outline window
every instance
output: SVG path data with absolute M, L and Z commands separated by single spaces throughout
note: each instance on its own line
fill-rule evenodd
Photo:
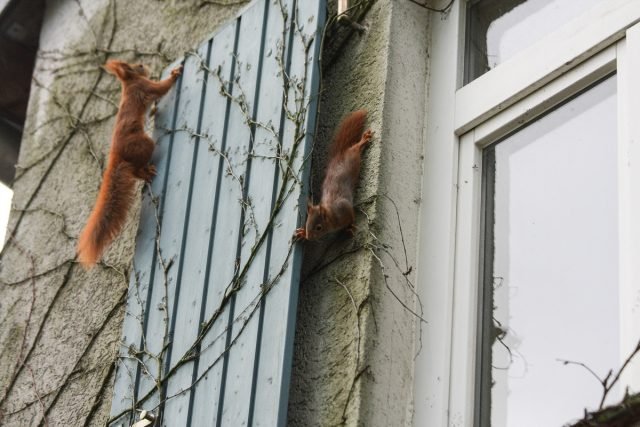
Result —
M 620 366 L 640 338 L 640 320 L 634 308 L 640 280 L 640 228 L 632 219 L 640 217 L 640 171 L 635 165 L 640 155 L 632 140 L 640 140 L 640 125 L 628 118 L 640 115 L 640 80 L 640 3 L 630 0 L 582 3 L 579 13 L 556 16 L 553 33 L 529 31 L 518 42 L 518 51 L 482 68 L 476 52 L 463 51 L 465 13 L 475 13 L 492 2 L 474 2 L 468 12 L 465 3 L 460 1 L 445 20 L 434 16 L 429 103 L 426 116 L 427 130 L 420 253 L 420 290 L 428 323 L 422 337 L 425 350 L 417 357 L 414 424 L 419 425 L 485 426 L 524 425 L 518 417 L 524 417 L 533 425 L 560 425 L 581 417 L 583 408 L 597 408 L 602 389 L 589 373 L 576 366 L 565 366 L 555 358 L 584 362 L 602 375 Z M 547 407 L 546 402 L 537 402 L 535 382 L 554 376 L 559 394 L 569 381 L 584 394 L 574 402 L 541 413 L 526 413 L 519 402 Z M 640 385 L 637 363 L 625 371 L 618 392 Z M 469 34 L 472 22 L 467 25 L 467 37 L 483 40 L 491 26 L 480 18 L 486 27 Z M 511 9 L 531 7 L 539 2 L 508 2 Z M 517 26 L 535 17 L 523 15 L 511 22 Z M 507 13 L 496 13 L 491 23 Z M 599 352 L 588 350 L 595 342 Z M 557 2 L 548 2 L 537 13 Z M 611 404 L 621 396 L 613 394 Z
M 604 0 L 582 0 L 578 2 L 572 2 L 557 0 L 477 0 L 470 2 L 466 18 L 465 75 L 465 83 L 469 82 L 512 57 L 543 38 L 555 28 L 567 22 L 583 13 L 597 3 Z
M 579 415 L 585 406 L 599 402 L 601 391 L 585 371 L 564 365 L 561 360 L 581 361 L 597 372 L 604 373 L 620 364 L 618 269 L 617 148 L 616 79 L 613 75 L 541 118 L 483 151 L 483 231 L 481 235 L 484 255 L 480 294 L 479 350 L 477 364 L 479 386 L 477 400 L 483 426 L 562 425 Z M 611 394 L 610 403 L 617 403 L 622 396 Z M 547 409 L 538 411 L 540 404 Z

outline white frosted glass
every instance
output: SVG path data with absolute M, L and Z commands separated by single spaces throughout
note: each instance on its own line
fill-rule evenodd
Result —
M 467 38 L 467 82 L 471 81 L 534 44 L 563 25 L 578 17 L 598 3 L 607 0 L 532 0 L 481 0 L 473 3 L 469 10 L 469 22 Z
M 491 426 L 532 427 L 562 425 L 581 416 L 585 407 L 595 409 L 602 394 L 601 385 L 582 367 L 561 364 L 560 359 L 583 362 L 603 378 L 610 369 L 619 367 L 618 237 L 616 121 L 616 80 L 613 76 L 496 145 L 495 149 L 494 248 L 493 268 L 494 284 L 494 322 L 508 331 L 504 339 L 493 344 L 492 361 Z

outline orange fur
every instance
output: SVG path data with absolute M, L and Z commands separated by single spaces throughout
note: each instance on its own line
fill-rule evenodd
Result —
M 320 204 L 314 205 L 310 202 L 307 207 L 307 217 L 305 228 L 298 228 L 295 234 L 299 239 L 315 240 L 329 233 L 348 227 L 352 229 L 354 225 L 355 215 L 353 207 L 353 196 L 358 182 L 359 176 L 362 151 L 370 141 L 373 135 L 371 129 L 362 134 L 367 114 L 366 110 L 358 110 L 348 115 L 341 123 L 335 135 L 329 151 L 329 161 L 322 185 L 322 192 Z
M 141 64 L 129 64 L 115 60 L 110 60 L 102 67 L 108 72 L 115 75 L 120 81 L 122 86 L 122 94 L 113 134 L 109 158 L 95 206 L 79 239 L 77 249 L 79 261 L 87 268 L 94 266 L 106 248 L 120 232 L 125 223 L 129 209 L 133 201 L 136 179 L 151 181 L 156 172 L 154 166 L 149 164 L 155 143 L 144 131 L 144 116 L 149 105 L 167 92 L 173 85 L 181 73 L 181 67 L 173 70 L 169 78 L 157 82 L 148 79 L 148 70 Z
M 329 149 L 329 158 L 333 159 L 340 154 L 359 141 L 362 134 L 367 115 L 367 111 L 363 109 L 352 112 L 346 116 L 341 123 L 335 134 L 331 145 Z

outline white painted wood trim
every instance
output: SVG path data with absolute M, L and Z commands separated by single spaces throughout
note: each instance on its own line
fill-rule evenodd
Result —
M 626 39 L 618 43 L 618 139 L 619 231 L 619 280 L 620 320 L 621 364 L 633 351 L 640 338 L 640 23 L 627 31 Z M 622 386 L 629 386 L 635 391 L 640 390 L 640 361 L 637 357 L 625 370 L 621 380 Z
M 474 417 L 477 343 L 480 279 L 479 275 L 480 267 L 481 219 L 482 150 L 508 133 L 516 130 L 549 109 L 579 92 L 614 71 L 616 66 L 616 47 L 612 46 L 565 74 L 560 78 L 483 123 L 473 130 L 460 137 L 459 144 L 457 215 L 455 233 L 453 315 L 450 374 L 450 426 L 473 426 L 475 421 Z
M 511 58 L 459 90 L 456 95 L 455 132 L 461 135 L 523 98 L 590 57 L 624 37 L 626 29 L 640 21 L 640 0 L 608 0 L 600 3 L 530 47 Z
M 417 286 L 424 308 L 424 316 L 427 324 L 417 327 L 416 347 L 421 349 L 416 359 L 414 378 L 414 427 L 448 425 L 449 393 L 449 374 L 450 370 L 454 267 L 456 198 L 458 150 L 458 139 L 453 132 L 454 120 L 454 95 L 462 75 L 462 41 L 460 37 L 466 3 L 457 1 L 445 19 L 439 14 L 433 14 L 431 19 L 432 45 L 429 68 L 430 72 L 426 82 L 429 86 L 425 123 L 425 157 L 419 233 L 418 274 Z
M 525 125 L 590 85 L 616 71 L 616 45 L 607 48 L 577 67 L 569 71 L 535 92 L 477 126 L 474 130 L 476 144 L 484 147 Z
M 590 11 L 558 32 L 455 93 L 462 67 L 462 43 L 464 2 L 458 2 L 447 18 L 434 16 L 425 137 L 426 138 L 418 272 L 418 289 L 425 307 L 425 319 L 429 322 L 422 330 L 422 351 L 416 359 L 414 426 L 474 426 L 474 395 L 479 273 L 482 149 L 611 73 L 618 71 L 620 168 L 620 246 L 621 302 L 631 308 L 620 317 L 626 347 L 633 347 L 640 336 L 640 307 L 631 307 L 640 294 L 640 180 L 640 141 L 640 24 L 632 27 L 640 18 L 640 1 L 610 0 Z M 640 359 L 623 379 L 623 384 L 640 384 Z M 630 351 L 622 349 L 623 360 Z
M 479 268 L 480 218 L 482 170 L 482 151 L 475 143 L 473 131 L 460 138 L 456 229 L 455 244 L 455 265 L 450 382 L 450 426 L 463 427 L 474 425 L 474 396 L 476 377 L 476 345 L 478 310 Z

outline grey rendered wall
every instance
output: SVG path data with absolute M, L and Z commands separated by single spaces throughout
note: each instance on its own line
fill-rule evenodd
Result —
M 173 59 L 182 56 L 248 3 L 242 0 L 224 2 L 139 0 L 135 1 L 110 0 L 48 1 L 14 188 L 15 192 L 6 245 L 0 258 L 0 425 L 47 425 L 53 426 L 104 425 L 110 408 L 114 363 L 122 330 L 122 318 L 139 212 L 138 205 L 134 208 L 124 232 L 107 253 L 102 263 L 88 273 L 73 261 L 76 239 L 92 207 L 100 181 L 119 97 L 119 84 L 98 67 L 109 57 L 147 63 L 156 75 Z
M 379 0 L 373 4 L 361 22 L 369 29 L 364 33 L 352 33 L 346 43 L 328 42 L 337 51 L 323 52 L 331 61 L 323 75 L 320 123 L 313 159 L 313 187 L 318 195 L 326 158 L 325 149 L 335 127 L 346 112 L 361 108 L 369 109 L 369 125 L 377 135 L 364 156 L 360 185 L 357 192 L 358 230 L 354 239 L 338 236 L 307 244 L 300 292 L 289 416 L 290 425 L 299 426 L 349 425 L 354 426 L 395 426 L 412 425 L 413 359 L 420 346 L 414 343 L 415 330 L 421 309 L 412 287 L 415 275 L 421 167 L 422 163 L 425 92 L 429 35 L 426 10 L 407 1 Z

